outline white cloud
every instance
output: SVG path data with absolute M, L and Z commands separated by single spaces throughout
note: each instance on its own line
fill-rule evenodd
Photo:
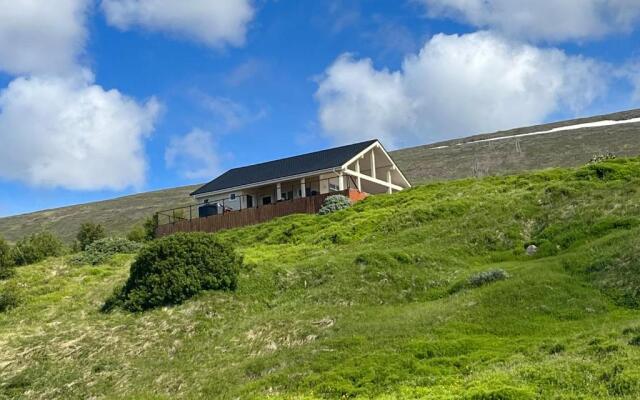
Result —
M 244 44 L 248 24 L 254 16 L 254 11 L 250 0 L 184 0 L 180 1 L 170 0 L 102 0 L 102 8 L 106 15 L 108 23 L 122 30 L 128 30 L 135 26 L 139 26 L 149 31 L 166 32 L 200 42 L 212 47 L 221 47 L 226 44 L 237 46 Z
M 636 0 L 523 0 L 519 1 L 509 0 L 418 0 L 425 4 L 430 17 L 450 17 L 477 27 L 495 29 L 509 36 L 534 40 L 562 41 L 595 38 L 614 32 L 627 32 L 633 30 L 634 26 L 640 19 L 640 2 Z
M 356 60 L 351 55 L 343 55 L 330 66 L 319 83 L 316 98 L 320 105 L 319 118 L 325 133 L 336 142 L 342 143 L 377 137 L 392 147 L 414 144 L 541 122 L 552 113 L 564 108 L 576 111 L 588 105 L 605 90 L 604 67 L 594 61 L 580 57 L 569 56 L 557 49 L 543 49 L 507 40 L 498 35 L 487 32 L 478 32 L 461 36 L 438 34 L 426 43 L 419 54 L 406 57 L 400 71 L 376 70 L 369 59 Z
M 51 73 L 56 74 L 65 73 L 75 69 L 77 56 L 82 52 L 87 36 L 85 25 L 85 18 L 89 0 L 60 0 L 50 1 L 28 0 L 0 0 L 0 69 L 14 75 L 27 74 Z
M 210 112 L 216 117 L 212 123 L 217 133 L 227 133 L 239 130 L 245 126 L 255 122 L 267 116 L 267 111 L 262 108 L 255 110 L 251 110 L 242 104 L 236 102 L 228 98 L 203 94 L 197 94 L 198 104 L 206 110 Z
M 165 161 L 168 168 L 177 169 L 186 179 L 208 179 L 220 173 L 220 167 L 221 161 L 217 151 L 217 147 L 213 135 L 209 132 L 196 128 L 184 136 L 172 138 L 165 152 Z
M 142 105 L 114 90 L 107 91 L 93 84 L 87 72 L 84 79 L 42 77 L 16 78 L 0 95 L 0 177 L 12 180 L 19 180 L 35 186 L 58 187 L 80 190 L 112 189 L 117 190 L 132 186 L 139 186 L 144 183 L 146 168 L 143 139 L 152 131 L 159 107 L 153 99 Z
M 628 81 L 632 88 L 631 101 L 636 104 L 640 103 L 640 59 L 635 59 L 629 61 L 622 66 L 617 72 L 617 76 Z

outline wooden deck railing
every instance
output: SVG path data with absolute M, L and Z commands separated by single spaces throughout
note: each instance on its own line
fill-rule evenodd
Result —
M 241 227 L 260 223 L 291 214 L 302 213 L 314 214 L 318 212 L 326 198 L 331 195 L 339 194 L 343 194 L 347 196 L 354 202 L 361 200 L 367 195 L 354 189 L 349 189 L 342 192 L 317 195 L 277 203 L 263 206 L 256 208 L 245 209 L 238 211 L 226 212 L 223 214 L 189 220 L 185 220 L 159 226 L 156 232 L 157 238 L 179 232 L 216 232 L 221 230 Z

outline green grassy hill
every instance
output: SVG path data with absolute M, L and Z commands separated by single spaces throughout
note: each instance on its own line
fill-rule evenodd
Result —
M 122 197 L 116 199 L 78 205 L 3 218 L 0 218 L 0 235 L 7 240 L 14 242 L 27 235 L 45 230 L 52 231 L 69 244 L 73 240 L 81 224 L 85 222 L 93 222 L 103 224 L 111 234 L 126 234 L 130 229 L 158 211 L 193 204 L 189 194 L 199 186 L 187 186 L 177 188 L 157 191 Z
M 610 161 L 577 169 L 557 169 L 517 176 L 471 179 L 425 185 L 398 194 L 374 196 L 345 211 L 326 216 L 302 215 L 290 216 L 261 225 L 219 233 L 246 257 L 237 293 L 208 292 L 180 306 L 138 314 L 98 312 L 103 301 L 127 276 L 131 256 L 119 256 L 108 265 L 71 267 L 62 258 L 20 268 L 13 282 L 20 286 L 24 304 L 0 315 L 0 398 L 15 399 L 153 398 L 278 399 L 355 398 L 370 399 L 638 399 L 640 388 L 640 159 Z M 509 279 L 483 283 L 476 274 L 497 269 L 505 270 Z M 524 249 L 530 242 L 540 247 L 537 255 L 527 256 Z
M 571 131 L 563 131 L 542 135 L 518 137 L 495 141 L 482 141 L 487 139 L 525 134 L 566 126 L 606 120 L 626 120 L 640 118 L 640 109 L 617 113 L 480 135 L 395 151 L 391 154 L 412 183 L 417 184 L 436 181 L 507 174 L 553 167 L 572 167 L 582 165 L 589 161 L 594 154 L 611 152 L 619 156 L 640 156 L 640 123 L 602 127 L 584 128 Z M 46 229 L 53 231 L 70 243 L 82 222 L 93 221 L 104 224 L 110 232 L 123 234 L 157 211 L 192 204 L 188 195 L 197 186 L 191 186 L 146 193 L 100 202 L 49 210 L 0 219 L 0 235 L 11 241 L 15 241 L 26 235 Z

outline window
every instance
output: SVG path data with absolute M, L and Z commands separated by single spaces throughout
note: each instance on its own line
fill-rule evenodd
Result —
M 231 193 L 229 198 L 231 199 L 229 200 L 234 200 L 236 199 L 236 195 L 235 193 Z
M 262 198 L 262 204 L 265 205 L 271 204 L 271 196 L 266 196 Z

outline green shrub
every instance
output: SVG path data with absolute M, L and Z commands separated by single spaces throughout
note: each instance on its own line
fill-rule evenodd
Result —
M 128 239 L 116 237 L 109 237 L 100 239 L 90 244 L 85 251 L 79 253 L 73 256 L 70 261 L 73 264 L 87 264 L 96 265 L 104 263 L 116 254 L 125 253 L 135 253 L 139 251 L 142 246 L 142 244 L 128 240 Z
M 115 293 L 103 306 L 104 312 L 119 306 L 131 311 L 140 311 L 159 306 L 179 304 L 204 290 L 236 290 L 238 275 L 242 262 L 241 257 L 237 255 L 233 247 L 218 240 L 214 235 L 203 233 L 179 233 L 153 242 L 143 248 L 131 267 L 130 276 L 122 289 Z
M 4 312 L 13 308 L 17 307 L 20 303 L 20 298 L 19 291 L 17 285 L 13 282 L 9 282 L 4 285 L 0 290 L 0 312 Z
M 127 239 L 131 241 L 142 243 L 155 239 L 156 234 L 156 230 L 158 226 L 158 218 L 157 214 L 146 219 L 143 223 L 132 228 L 127 235 Z
M 351 202 L 349 198 L 343 195 L 333 195 L 326 198 L 323 203 L 319 211 L 319 215 L 324 215 L 328 214 L 344 209 L 351 207 Z
M 146 240 L 154 240 L 156 237 L 156 231 L 158 227 L 159 223 L 158 214 L 154 214 L 154 215 L 146 219 L 143 225 L 146 235 Z
M 82 251 L 86 250 L 89 245 L 98 240 L 106 237 L 105 231 L 102 225 L 90 222 L 86 222 L 81 225 L 76 237 L 77 242 L 79 247 L 78 250 Z
M 484 271 L 471 276 L 468 280 L 468 285 L 472 287 L 479 287 L 487 284 L 493 282 L 507 279 L 509 276 L 507 272 L 501 269 L 494 269 L 492 270 Z
M 139 243 L 143 243 L 149 240 L 148 236 L 147 231 L 144 226 L 140 225 L 133 227 L 129 232 L 126 237 L 129 241 L 131 241 Z
M 20 240 L 13 249 L 13 257 L 16 265 L 27 265 L 39 262 L 47 258 L 48 257 L 64 255 L 65 248 L 63 244 L 56 236 L 49 232 L 42 232 L 31 235 Z
M 10 278 L 13 274 L 14 261 L 13 258 L 11 248 L 4 239 L 0 236 L 0 280 Z

